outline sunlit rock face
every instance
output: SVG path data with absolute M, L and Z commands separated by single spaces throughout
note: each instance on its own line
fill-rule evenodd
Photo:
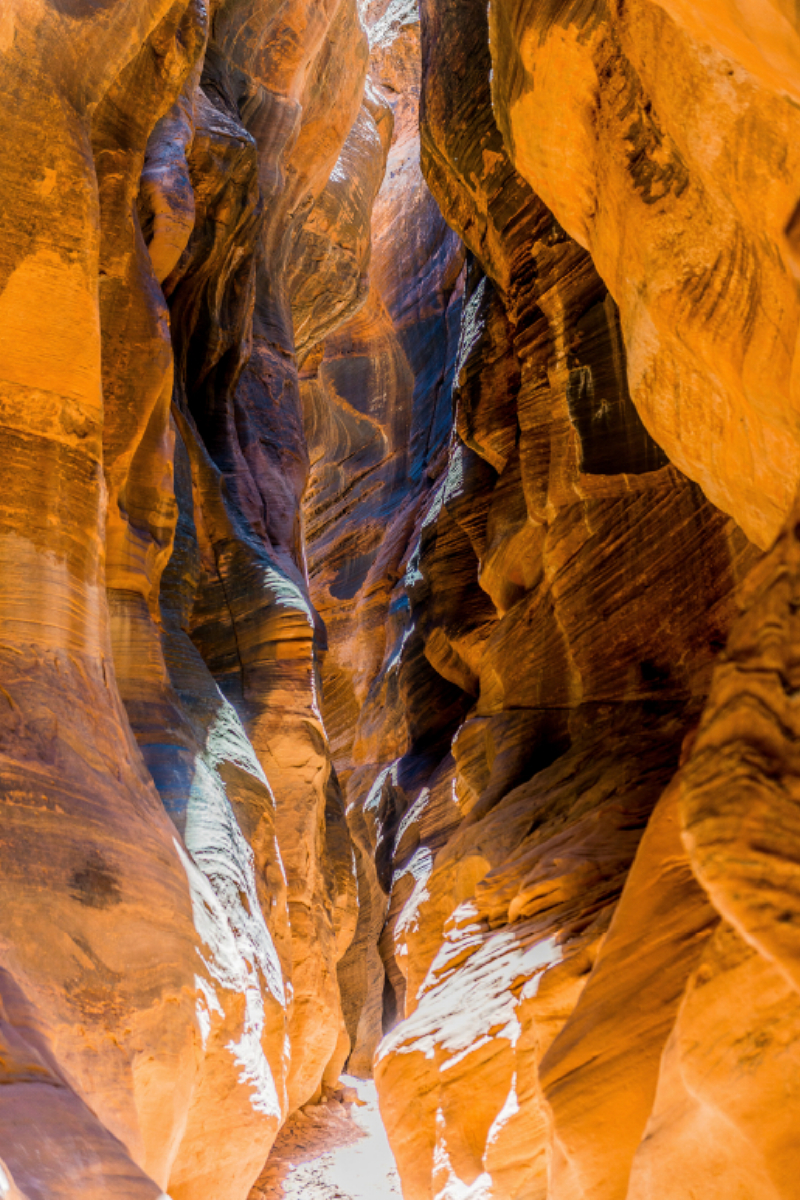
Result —
M 618 306 L 628 353 L 630 391 L 648 429 L 678 467 L 701 484 L 708 498 L 735 517 L 750 537 L 764 547 L 774 538 L 792 503 L 799 463 L 797 338 L 799 313 L 793 249 L 783 234 L 797 207 L 800 41 L 794 8 L 779 2 L 733 4 L 676 0 L 561 5 L 520 0 L 491 0 L 493 91 L 497 116 L 513 163 L 570 235 L 587 248 Z
M 759 971 L 724 905 L 711 902 L 675 772 L 708 695 L 713 663 L 732 629 L 737 589 L 759 552 L 649 435 L 629 386 L 628 331 L 592 260 L 516 170 L 492 111 L 489 30 L 483 7 L 431 2 L 421 5 L 422 167 L 434 197 L 473 257 L 456 285 L 460 322 L 452 433 L 431 442 L 422 486 L 414 487 L 412 410 L 409 466 L 395 477 L 394 523 L 379 531 L 394 424 L 397 374 L 379 370 L 393 341 L 373 299 L 309 369 L 307 418 L 314 466 L 306 507 L 312 589 L 329 627 L 323 710 L 347 787 L 349 819 L 360 850 L 364 958 L 347 957 L 340 968 L 359 1060 L 374 1044 L 379 1007 L 389 1032 L 378 1050 L 376 1070 L 383 1111 L 408 1197 L 657 1197 L 671 1153 L 676 1155 L 675 1194 L 719 1176 L 728 1195 L 738 1161 L 755 1195 L 773 1195 L 773 1173 L 759 1164 L 772 1145 L 791 1160 L 788 1137 L 759 1123 L 761 1097 L 784 1076 L 777 1042 L 753 1087 L 726 1101 L 724 1080 L 757 1044 Z M 395 331 L 415 308 L 422 272 L 394 248 L 390 280 L 384 284 L 380 213 L 401 227 L 412 202 L 395 202 L 392 157 L 403 147 L 402 106 L 415 100 L 416 76 L 397 87 L 403 48 L 420 35 L 413 10 L 398 3 L 369 11 L 374 79 L 395 108 L 396 132 L 374 231 L 373 283 L 395 297 L 408 270 L 407 301 L 399 313 L 380 294 Z M 733 970 L 752 998 L 720 1064 L 711 1034 Z M 427 388 L 433 414 L 438 370 L 449 385 L 446 341 L 439 339 L 440 357 L 411 366 L 405 390 Z M 730 873 L 724 846 L 709 852 L 721 877 Z M 700 1104 L 712 1135 L 697 1154 Z M 736 1121 L 743 1141 L 726 1143 L 719 1130 Z M 714 997 L 697 989 L 704 978 L 717 980 Z M 777 986 L 787 1010 L 786 1041 L 794 1002 Z M 368 944 L 379 930 L 380 966 Z M 717 1083 L 699 1085 L 714 1061 Z
M 641 347 L 613 273 L 592 240 L 567 219 L 563 172 L 573 97 L 532 102 L 512 139 L 484 7 L 427 0 L 421 6 L 423 170 L 440 207 L 473 256 L 466 277 L 456 381 L 454 433 L 430 495 L 417 511 L 390 608 L 403 622 L 362 709 L 359 726 L 373 737 L 384 768 L 360 794 L 389 908 L 380 944 L 387 973 L 384 1038 L 374 1063 L 383 1111 L 407 1198 L 655 1198 L 664 1195 L 791 1197 L 799 1161 L 790 1131 L 797 1112 L 791 1044 L 798 1013 L 794 972 L 792 629 L 795 519 L 762 567 L 757 549 L 708 497 L 735 514 L 754 540 L 766 545 L 789 508 L 796 476 L 788 389 L 767 385 L 775 404 L 755 402 L 761 432 L 740 437 L 738 420 L 689 434 L 692 402 L 699 421 L 711 420 L 716 387 L 731 411 L 744 412 L 747 356 L 763 371 L 781 371 L 780 358 L 752 350 L 774 317 L 742 330 L 703 311 L 666 319 L 648 290 L 658 273 L 620 258 L 614 270 L 637 295 L 641 321 L 664 322 L 662 374 L 642 384 Z M 795 296 L 785 265 L 792 247 L 782 234 L 792 204 L 771 230 L 769 298 L 786 322 L 790 358 Z M 546 145 L 552 103 L 552 195 L 525 169 L 518 144 Z M 597 200 L 618 252 L 637 236 L 637 217 Z M 677 241 L 661 275 L 676 294 L 699 261 Z M 516 11 L 506 31 L 534 56 L 542 45 L 536 18 Z M 788 109 L 782 125 L 753 119 L 751 155 L 773 135 L 789 156 Z M 760 288 L 765 275 L 732 266 L 723 292 Z M 434 700 L 426 672 L 430 667 L 456 691 L 448 708 Z M 652 413 L 681 418 L 691 458 Z M 764 1118 L 769 1096 L 786 1096 L 789 1115 L 773 1124 Z M 560 17 L 581 48 L 580 13 Z M 694 401 L 664 381 L 669 372 L 696 390 Z M 418 750 L 426 715 L 438 734 Z M 728 181 L 726 204 L 750 204 Z M 397 714 L 386 724 L 375 715 L 378 701 Z M 712 677 L 713 662 L 728 640 L 727 655 Z M 573 87 L 563 63 L 557 87 Z
M 7 482 L 0 503 L 0 1197 L 25 1200 L 245 1200 L 288 1116 L 335 1091 L 341 1069 L 374 1076 L 407 1200 L 796 1200 L 798 1170 L 797 628 L 800 513 L 792 507 L 799 462 L 794 406 L 798 263 L 797 50 L 793 9 L 649 2 L 574 7 L 482 0 L 6 0 L 0 12 L 0 428 Z
M 116 4 L 95 23 L 90 5 L 7 4 L 0 22 L 0 87 L 3 95 L 0 254 L 3 455 L 8 482 L 2 503 L 0 629 L 3 697 L 2 772 L 3 818 L 0 920 L 2 952 L 2 1159 L 20 1195 L 158 1197 L 169 1179 L 203 1061 L 198 999 L 208 979 L 193 918 L 186 855 L 136 747 L 115 676 L 105 565 L 147 604 L 167 555 L 170 523 L 168 405 L 161 398 L 171 361 L 164 309 L 147 287 L 147 256 L 128 220 L 119 221 L 117 254 L 110 250 L 103 214 L 106 207 L 129 210 L 150 130 L 173 102 L 203 45 L 205 13 L 166 3 Z M 123 358 L 115 419 L 104 421 L 104 359 L 126 317 L 143 358 L 136 408 L 130 408 L 127 354 Z M 125 308 L 103 329 L 104 292 L 118 287 L 129 296 Z M 136 449 L 152 428 L 151 479 L 140 478 Z M 147 516 L 120 505 L 121 491 L 133 479 Z M 137 75 L 147 88 L 131 110 Z M 115 497 L 115 514 L 106 522 L 106 497 Z M 114 169 L 112 143 L 125 169 Z
M 603 103 L 641 126 L 627 156 L 603 148 L 611 126 L 587 108 L 601 147 L 594 158 L 569 150 L 577 122 L 574 78 L 538 29 L 547 14 L 494 5 L 426 2 L 366 5 L 374 84 L 395 115 L 387 174 L 375 207 L 370 289 L 360 313 L 307 356 L 302 380 L 312 473 L 304 504 L 312 596 L 328 627 L 322 706 L 358 852 L 360 909 L 357 936 L 339 968 L 354 1070 L 375 1069 L 384 1116 L 407 1198 L 654 1200 L 663 1195 L 791 1197 L 798 1164 L 794 1141 L 793 820 L 791 624 L 794 532 L 741 588 L 790 506 L 796 472 L 790 391 L 796 297 L 791 277 L 791 109 L 780 96 L 738 102 L 740 146 L 772 198 L 757 205 L 733 172 L 733 144 L 719 133 L 720 178 L 684 151 L 685 183 L 669 184 L 667 133 L 652 134 L 654 102 L 628 103 L 601 72 Z M 541 54 L 548 93 L 515 108 L 507 97 L 525 82 L 512 57 Z M 565 45 L 584 55 L 604 16 L 560 13 Z M 697 97 L 717 90 L 714 48 L 694 49 Z M 582 171 L 597 198 L 585 228 L 573 219 L 571 187 Z M 639 179 L 639 207 L 618 195 L 623 165 Z M 615 48 L 612 67 L 636 90 L 630 49 Z M 469 255 L 440 233 L 431 194 Z M 781 1120 L 765 1117 L 774 1096 L 788 1097 Z M 644 52 L 678 53 L 666 35 Z M 700 182 L 735 219 L 698 197 Z M 696 195 L 691 213 L 675 208 L 684 191 Z M 713 666 L 729 637 L 728 665 Z
M 320 231 L 318 204 L 331 178 L 362 200 L 331 329 L 362 302 L 370 208 L 383 169 L 384 143 L 363 133 L 377 101 L 364 98 L 368 45 L 354 2 L 226 3 L 129 1 L 114 5 L 18 2 L 0 15 L 0 83 L 4 107 L 0 215 L 0 430 L 9 482 L 1 505 L 2 823 L 0 1193 L 28 1197 L 244 1198 L 286 1116 L 337 1076 L 349 1048 L 335 969 L 356 929 L 354 856 L 318 705 L 322 626 L 309 598 L 299 508 L 308 470 L 291 307 L 308 240 Z M 326 210 L 328 224 L 347 224 L 342 197 Z M 347 153 L 360 135 L 369 149 Z

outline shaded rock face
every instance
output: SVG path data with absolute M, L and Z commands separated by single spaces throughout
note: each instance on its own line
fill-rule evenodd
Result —
M 45 1200 L 101 1197 L 245 1200 L 286 1118 L 335 1091 L 341 1069 L 375 1077 L 406 1200 L 651 1200 L 692 1195 L 793 1200 L 797 1173 L 797 697 L 798 451 L 794 407 L 797 294 L 797 38 L 794 9 L 643 3 L 573 6 L 452 0 L 9 0 L 0 18 L 0 437 L 9 482 L 0 499 L 0 1195 Z
M 382 1031 L 384 970 L 379 945 L 386 916 L 395 818 L 364 798 L 379 785 L 388 763 L 411 742 L 416 742 L 423 772 L 431 759 L 425 742 L 448 736 L 463 707 L 461 692 L 429 666 L 409 621 L 409 598 L 402 581 L 411 544 L 445 459 L 452 423 L 452 392 L 463 299 L 464 247 L 445 222 L 420 172 L 418 125 L 420 68 L 418 19 L 414 5 L 396 4 L 366 10 L 371 27 L 371 77 L 392 118 L 386 173 L 373 210 L 369 290 L 361 310 L 306 359 L 303 384 L 307 437 L 312 465 L 304 506 L 311 595 L 327 627 L 322 708 L 339 777 L 346 795 L 359 879 L 359 924 L 353 944 L 338 968 L 352 1048 L 350 1070 L 368 1072 Z M 420 710 L 411 693 L 418 685 L 430 688 L 427 712 Z M 413 640 L 403 655 L 397 653 L 411 633 Z

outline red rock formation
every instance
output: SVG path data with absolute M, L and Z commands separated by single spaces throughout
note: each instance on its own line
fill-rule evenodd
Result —
M 4 8 L 0 37 L 0 86 L 7 115 L 2 134 L 0 274 L 3 456 L 12 484 L 3 493 L 0 540 L 4 583 L 0 614 L 3 701 L 2 980 L 4 1163 L 25 1196 L 158 1196 L 167 1183 L 201 1060 L 194 978 L 202 971 L 183 854 L 134 742 L 115 681 L 105 583 L 104 407 L 98 277 L 107 253 L 102 241 L 102 205 L 117 202 L 107 189 L 99 198 L 90 137 L 94 109 L 101 143 L 116 98 L 120 104 L 117 137 L 128 138 L 134 169 L 151 127 L 173 99 L 198 40 L 179 31 L 180 5 L 129 2 L 106 13 L 100 34 L 87 5 L 69 0 L 37 11 L 20 3 Z M 159 400 L 166 346 L 144 294 L 131 300 L 148 372 L 137 411 L 118 415 L 114 453 L 128 460 L 113 478 L 118 488 Z M 126 83 L 139 68 L 151 78 L 133 128 L 124 121 Z M 122 227 L 116 277 L 140 267 L 129 259 L 128 229 Z M 132 184 L 128 175 L 117 182 L 123 194 Z
M 342 1066 L 375 1077 L 407 1200 L 660 1200 L 690 1195 L 793 1200 L 797 1170 L 796 620 L 798 439 L 793 416 L 798 299 L 795 13 L 772 5 L 601 4 L 568 8 L 509 0 L 272 0 L 7 0 L 0 18 L 0 432 L 9 482 L 0 501 L 0 1195 L 32 1200 L 102 1197 L 244 1200 L 288 1115 L 334 1092 Z
M 127 3 L 109 19 L 72 0 L 61 0 L 43 15 L 20 2 L 1 18 L 0 71 L 8 113 L 2 171 L 3 438 L 20 486 L 4 505 L 3 688 L 8 710 L 4 723 L 3 956 L 3 1155 L 7 1175 L 26 1196 L 120 1195 L 245 1196 L 286 1113 L 318 1091 L 328 1063 L 335 1078 L 346 1049 L 335 969 L 356 923 L 352 853 L 315 699 L 319 624 L 307 597 L 297 510 L 307 471 L 285 278 L 305 218 L 325 186 L 361 106 L 367 48 L 353 4 L 216 5 L 210 17 L 201 3 Z M 48 930 L 35 934 L 45 886 L 49 897 Z M 36 1111 L 38 1136 L 21 1135 Z M 351 287 L 339 315 L 359 300 Z
M 510 164 L 490 112 L 488 34 L 479 14 L 432 3 L 424 6 L 423 162 L 440 206 L 484 268 L 469 276 L 458 367 L 456 430 L 446 461 L 428 468 L 438 482 L 429 496 L 411 494 L 375 557 L 345 474 L 332 468 L 361 444 L 317 408 L 313 427 L 327 473 L 324 534 L 308 523 L 315 592 L 330 629 L 343 629 L 327 659 L 325 713 L 332 729 L 358 721 L 356 743 L 333 738 L 338 761 L 356 767 L 348 781 L 351 827 L 376 858 L 378 879 L 391 894 L 380 946 L 388 978 L 384 1018 L 397 1006 L 406 1018 L 383 1042 L 376 1065 L 384 1112 L 408 1196 L 625 1196 L 629 1181 L 646 1196 L 648 1119 L 663 1122 L 659 1064 L 718 916 L 705 899 L 680 845 L 673 788 L 649 817 L 676 768 L 681 741 L 696 722 L 709 685 L 711 664 L 731 625 L 733 591 L 756 556 L 739 532 L 672 468 L 644 430 L 628 397 L 623 329 L 587 254 L 567 237 Z M 647 960 L 630 949 L 678 894 L 683 903 Z M 372 38 L 408 36 L 401 14 L 391 7 L 378 15 Z M 380 347 L 373 327 L 341 350 L 349 361 Z M 632 1039 L 619 988 L 642 1010 L 640 1036 Z M 606 934 L 644 828 L 648 829 L 618 917 Z M 359 1033 L 368 1039 L 375 1022 L 375 979 Z M 357 458 L 352 470 L 359 482 L 376 479 L 369 459 Z M 339 496 L 342 549 L 332 557 Z M 430 668 L 452 698 L 433 697 Z M 385 578 L 401 579 L 387 605 Z M 383 907 L 373 882 L 369 910 Z M 409 615 L 393 626 L 386 610 Z
M 395 961 L 406 982 L 404 1019 L 379 1050 L 377 1070 L 385 1115 L 408 1196 L 660 1197 L 675 1158 L 670 1195 L 713 1186 L 713 1194 L 792 1195 L 788 1124 L 768 1129 L 763 1117 L 770 1088 L 788 1088 L 794 1070 L 777 1049 L 792 1037 L 794 1002 L 773 977 L 779 942 L 789 948 L 792 921 L 779 917 L 789 886 L 780 872 L 786 844 L 762 847 L 763 833 L 782 808 L 759 791 L 762 818 L 753 816 L 753 795 L 787 758 L 751 732 L 741 761 L 757 776 L 740 795 L 745 824 L 732 826 L 736 770 L 729 751 L 714 759 L 710 794 L 699 742 L 681 778 L 703 777 L 701 797 L 682 810 L 689 858 L 681 846 L 676 784 L 657 807 L 609 932 L 604 936 L 643 827 L 677 763 L 677 748 L 708 688 L 708 667 L 731 622 L 731 591 L 754 555 L 687 482 L 660 464 L 627 399 L 616 313 L 590 263 L 513 173 L 490 114 L 488 49 L 482 15 L 432 2 L 423 6 L 423 160 L 438 201 L 492 280 L 468 286 L 459 375 L 456 443 L 436 509 L 426 517 L 409 592 L 429 663 L 477 702 L 442 763 L 416 795 L 394 791 L 385 801 L 406 810 L 395 835 L 389 930 Z M 763 1033 L 770 1003 L 786 1013 L 750 1085 L 731 1083 Z M 726 991 L 738 969 L 748 1000 L 720 1046 Z M 732 507 L 759 537 L 747 475 Z M 750 710 L 741 676 L 712 706 L 722 704 L 726 722 L 735 695 Z M 711 443 L 697 437 L 694 473 L 717 499 L 721 490 L 697 464 Z M 721 913 L 764 952 L 760 963 L 719 919 Z M 680 905 L 656 941 L 652 922 L 680 897 Z M 477 581 L 494 601 L 496 616 L 474 604 Z M 702 333 L 719 350 L 716 326 L 704 315 Z M 776 621 L 761 614 L 748 628 L 774 630 Z M 693 579 L 664 605 L 663 588 Z M 734 716 L 728 738 L 753 727 Z M 731 294 L 747 280 L 745 267 L 731 277 Z M 770 471 L 769 458 L 750 448 L 760 471 Z M 637 353 L 636 340 L 623 320 L 625 345 Z M 539 146 L 540 126 L 529 121 L 527 136 Z M 719 453 L 739 454 L 734 436 Z M 470 547 L 477 562 L 467 587 Z
M 797 97 L 800 51 L 795 12 L 780 4 L 601 3 L 581 9 L 531 5 L 527 0 L 492 0 L 493 92 L 498 119 L 515 165 L 570 234 L 586 247 L 619 306 L 628 356 L 631 393 L 647 427 L 675 464 L 700 483 L 711 500 L 735 516 L 749 536 L 765 547 L 773 540 L 792 502 L 798 464 L 796 357 L 798 301 L 784 230 L 797 205 Z
M 412 4 L 371 6 L 371 75 L 385 111 L 391 111 L 392 125 L 382 127 L 385 141 L 391 136 L 385 178 L 373 210 L 369 289 L 363 308 L 308 358 L 304 371 L 305 426 L 313 466 L 304 502 L 311 594 L 328 630 L 323 683 L 323 712 L 339 777 L 346 792 L 359 876 L 359 925 L 353 945 L 338 969 L 353 1050 L 350 1069 L 367 1073 L 382 1030 L 383 967 L 377 948 L 386 913 L 386 896 L 378 880 L 390 863 L 375 864 L 376 832 L 372 812 L 363 810 L 364 797 L 385 765 L 384 748 L 370 735 L 370 724 L 401 726 L 391 735 L 402 740 L 407 716 L 400 698 L 384 711 L 380 693 L 368 696 L 397 629 L 386 629 L 387 614 L 416 516 L 430 489 L 429 462 L 442 452 L 450 427 L 450 389 L 460 313 L 463 249 L 442 218 L 420 172 L 418 153 L 419 26 Z M 443 681 L 426 667 L 428 683 L 440 691 Z

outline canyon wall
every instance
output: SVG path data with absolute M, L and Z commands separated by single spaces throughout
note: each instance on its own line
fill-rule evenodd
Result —
M 330 630 L 322 704 L 359 854 L 360 930 L 340 969 L 357 1069 L 374 1060 L 382 1110 L 409 1199 L 532 1198 L 791 1197 L 796 1172 L 793 945 L 792 568 L 797 441 L 793 384 L 798 307 L 791 228 L 797 190 L 792 147 L 794 75 L 760 77 L 742 48 L 721 42 L 673 10 L 511 5 L 399 3 L 366 5 L 374 81 L 400 117 L 421 98 L 421 168 L 431 194 L 468 253 L 448 306 L 460 327 L 455 365 L 446 335 L 411 373 L 435 420 L 442 378 L 452 393 L 453 428 L 428 444 L 424 477 L 414 473 L 417 404 L 411 400 L 410 459 L 393 495 L 394 520 L 382 530 L 398 373 L 385 370 L 385 334 L 361 314 L 329 343 L 312 386 L 312 485 L 305 499 L 312 595 Z M 422 330 L 441 305 L 411 253 L 427 223 L 406 234 L 413 185 L 399 196 L 400 160 L 389 172 L 375 209 L 373 280 L 382 297 L 405 290 L 405 308 L 388 310 L 405 346 L 410 311 Z M 788 518 L 787 533 L 761 565 L 761 553 Z M 785 1120 L 765 1116 L 778 1094 L 786 1099 Z M 425 316 L 417 310 L 420 280 L 430 296 Z
M 307 2 L 126 0 L 111 5 L 15 0 L 0 16 L 0 77 L 5 111 L 0 178 L 1 434 L 8 483 L 2 503 L 2 903 L 0 1189 L 34 1199 L 85 1196 L 245 1198 L 286 1115 L 336 1080 L 349 1049 L 335 967 L 354 934 L 357 906 L 353 851 L 319 709 L 318 656 L 325 632 L 309 600 L 299 506 L 308 471 L 292 315 L 292 265 L 303 261 L 330 179 L 343 175 L 364 200 L 353 230 L 355 259 L 345 264 L 337 320 L 357 306 L 369 240 L 369 210 L 386 157 L 365 88 L 368 47 L 354 1 Z
M 800 438 L 796 418 L 800 181 L 796 159 L 800 54 L 793 6 L 645 0 L 536 5 L 518 0 L 408 0 L 9 0 L 0 16 L 0 432 L 8 482 L 0 504 L 0 1085 L 0 1197 L 245 1200 L 286 1117 L 335 1089 L 342 1068 L 374 1075 L 407 1200 L 793 1200 L 798 1163 L 797 743 Z

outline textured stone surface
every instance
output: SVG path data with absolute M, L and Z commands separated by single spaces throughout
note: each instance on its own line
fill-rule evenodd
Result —
M 104 574 L 103 389 L 98 275 L 108 252 L 101 214 L 117 198 L 97 186 L 90 136 L 90 114 L 96 107 L 97 135 L 131 140 L 126 152 L 141 160 L 150 129 L 179 88 L 186 63 L 176 37 L 182 6 L 127 2 L 106 13 L 99 28 L 78 5 L 7 5 L 0 28 L 0 85 L 3 95 L 0 254 L 3 455 L 9 480 L 0 514 L 3 593 L 0 608 L 3 703 L 2 965 L 4 1160 L 20 1192 L 29 1197 L 120 1194 L 156 1198 L 167 1184 L 202 1055 L 194 976 L 203 972 L 182 853 L 126 721 L 114 673 Z M 136 413 L 118 413 L 114 454 L 130 460 L 158 400 L 169 349 L 146 295 L 135 295 L 131 313 L 149 369 Z M 130 76 L 140 70 L 151 78 L 133 128 L 123 120 Z M 129 256 L 129 229 L 122 226 L 120 271 L 138 271 L 143 259 Z M 136 188 L 135 168 L 118 186 Z M 116 136 L 112 132 L 115 100 L 120 104 Z M 108 522 L 124 539 L 123 520 Z M 150 529 L 142 531 L 142 545 L 152 545 Z M 193 35 L 183 50 L 197 49 Z
M 227 4 L 128 2 L 107 10 L 66 0 L 49 6 L 11 4 L 0 19 L 0 70 L 5 108 L 0 242 L 3 436 L 6 466 L 17 483 L 3 502 L 2 690 L 3 704 L 2 1157 L 9 1180 L 28 1198 L 95 1195 L 244 1197 L 288 1112 L 318 1092 L 328 1066 L 335 1079 L 347 1049 L 335 970 L 355 927 L 355 881 L 349 837 L 315 698 L 321 627 L 308 599 L 297 511 L 307 469 L 288 294 L 289 262 L 302 262 L 301 229 L 348 143 L 361 129 L 367 44 L 353 3 Z M 356 154 L 340 167 L 363 196 L 356 257 L 368 255 L 370 205 L 382 167 L 381 145 L 369 171 Z M 364 263 L 346 264 L 338 321 L 360 302 Z
M 385 766 L 383 731 L 403 743 L 409 719 L 399 695 L 387 704 L 378 677 L 382 662 L 403 639 L 403 612 L 391 615 L 392 592 L 402 572 L 411 532 L 431 487 L 429 464 L 442 454 L 451 426 L 451 389 L 461 309 L 463 249 L 441 216 L 420 172 L 418 126 L 419 24 L 414 5 L 396 3 L 367 8 L 371 47 L 371 76 L 380 107 L 379 125 L 388 153 L 385 178 L 373 208 L 369 289 L 362 309 L 305 361 L 303 387 L 307 437 L 312 466 L 304 504 L 311 595 L 328 628 L 321 704 L 339 777 L 345 791 L 359 877 L 359 923 L 353 945 L 338 969 L 352 1047 L 351 1070 L 370 1074 L 372 1057 L 382 1031 L 383 962 L 377 950 L 388 904 L 379 877 L 387 871 L 390 841 L 376 866 L 376 815 L 364 798 Z M 444 683 L 426 666 L 429 685 L 440 690 Z
M 488 32 L 479 6 L 422 5 L 423 163 L 435 197 L 478 261 L 467 274 L 457 373 L 455 432 L 445 459 L 431 460 L 432 491 L 406 501 L 356 602 L 363 611 L 395 554 L 397 583 L 374 636 L 383 661 L 360 706 L 349 789 L 351 826 L 364 828 L 389 905 L 380 947 L 386 973 L 384 1022 L 405 1016 L 379 1049 L 376 1080 L 407 1197 L 625 1195 L 632 1163 L 657 1099 L 659 1060 L 676 1024 L 680 1000 L 718 918 L 698 886 L 681 847 L 674 797 L 663 802 L 644 845 L 613 935 L 605 936 L 650 815 L 676 770 L 682 741 L 695 724 L 709 687 L 711 665 L 731 626 L 734 590 L 758 555 L 738 530 L 674 469 L 643 427 L 629 396 L 623 333 L 616 309 L 585 251 L 567 236 L 513 168 L 491 114 Z M 635 951 L 646 909 L 679 894 L 683 904 L 647 963 Z M 612 977 L 644 1007 L 640 1037 L 631 1039 L 629 1021 L 602 1036 L 621 1008 L 603 993 Z M 334 674 L 325 702 L 333 720 L 345 709 L 346 683 Z M 363 555 L 356 509 L 347 506 L 350 565 Z M 402 27 L 391 7 L 372 30 L 373 42 Z M 360 688 L 369 659 L 351 657 L 346 671 Z M 648 969 L 655 973 L 650 996 L 642 990 Z
M 7 484 L 0 501 L 0 1190 L 7 1197 L 242 1200 L 278 1189 L 286 1150 L 329 1119 L 342 1067 L 375 1079 L 406 1200 L 794 1200 L 798 1167 L 797 596 L 800 561 L 796 408 L 798 43 L 793 9 L 645 1 L 567 6 L 512 0 L 313 0 L 9 0 L 0 19 L 0 433 Z M 297 1187 L 335 1187 L 313 1170 Z
M 536 5 L 527 0 L 492 0 L 493 91 L 497 115 L 515 165 L 571 236 L 588 250 L 619 307 L 628 356 L 631 393 L 646 425 L 676 465 L 700 483 L 710 500 L 734 515 L 751 538 L 767 547 L 789 511 L 798 474 L 797 369 L 798 298 L 785 230 L 797 206 L 797 98 L 800 43 L 794 10 L 780 4 L 657 3 L 566 5 Z
M 796 1015 L 792 989 L 791 749 L 791 573 L 792 532 L 747 583 L 745 624 L 735 625 L 695 746 L 676 782 L 669 784 L 709 689 L 711 664 L 732 626 L 734 590 L 759 556 L 649 440 L 627 392 L 667 451 L 764 543 L 788 508 L 795 474 L 791 462 L 766 481 L 776 459 L 737 435 L 691 437 L 695 457 L 684 458 L 647 404 L 670 408 L 657 379 L 639 402 L 638 344 L 621 294 L 622 321 L 589 259 L 515 172 L 491 114 L 487 31 L 481 7 L 423 3 L 423 164 L 437 200 L 484 270 L 469 272 L 459 360 L 455 443 L 404 583 L 428 663 L 475 702 L 446 756 L 416 790 L 396 787 L 408 759 L 394 763 L 375 806 L 393 817 L 389 922 L 382 943 L 402 1020 L 379 1047 L 376 1071 L 384 1114 L 408 1197 L 653 1197 L 670 1194 L 790 1196 L 797 1163 L 786 1124 L 764 1121 L 767 1096 L 781 1094 L 794 1113 L 794 1066 L 785 1055 Z M 723 330 L 702 312 L 679 348 L 693 370 L 697 413 L 705 420 L 715 382 L 701 366 L 732 337 L 746 356 L 749 344 L 728 319 Z M 606 273 L 605 259 L 563 215 L 570 196 L 559 135 L 559 173 L 542 193 Z M 520 166 L 522 136 L 539 149 L 548 135 L 547 96 L 542 117 L 531 107 L 511 148 Z M 777 386 L 768 385 L 776 403 L 760 417 L 778 424 L 778 457 L 794 453 Z M 517 12 L 512 28 L 523 47 L 538 48 L 536 22 Z M 605 208 L 601 215 L 619 244 L 637 230 Z M 743 262 L 729 272 L 729 293 L 755 286 Z M 769 290 L 791 326 L 795 292 Z M 656 302 L 637 295 L 641 320 L 661 320 Z M 726 377 L 725 403 L 741 404 L 742 380 Z M 672 258 L 664 274 L 677 298 L 684 275 Z M 745 448 L 763 479 L 731 465 Z M 477 584 L 493 600 L 494 612 L 480 605 Z M 683 336 L 673 316 L 664 340 Z M 781 498 L 767 523 L 770 490 Z M 679 262 L 696 265 L 682 243 Z M 781 225 L 771 235 L 783 254 Z

